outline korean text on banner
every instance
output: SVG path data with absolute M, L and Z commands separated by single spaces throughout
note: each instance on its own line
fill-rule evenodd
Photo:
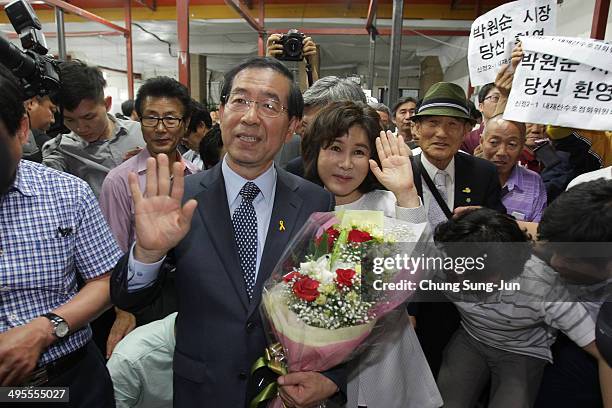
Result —
M 515 73 L 512 88 L 504 114 L 505 119 L 521 122 L 547 124 L 580 129 L 601 130 L 612 130 L 612 70 L 610 65 L 612 58 L 612 43 L 588 39 L 560 37 L 541 37 L 523 41 L 524 56 Z M 572 59 L 566 58 L 570 46 Z M 534 52 L 533 49 L 546 50 L 547 53 Z
M 546 35 L 555 35 L 557 9 L 556 0 L 519 0 L 502 5 L 477 18 L 471 26 L 468 49 L 468 63 L 471 83 L 475 86 L 493 82 L 498 71 L 501 66 L 510 62 L 511 52 L 519 36 Z

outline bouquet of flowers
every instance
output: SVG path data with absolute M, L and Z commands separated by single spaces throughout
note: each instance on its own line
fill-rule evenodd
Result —
M 298 371 L 325 371 L 353 357 L 372 341 L 378 320 L 407 300 L 411 293 L 407 290 L 382 290 L 379 285 L 371 285 L 374 280 L 387 283 L 398 282 L 410 276 L 413 280 L 415 272 L 399 268 L 380 268 L 375 272 L 372 267 L 375 258 L 395 257 L 401 247 L 402 252 L 413 251 L 427 224 L 413 224 L 386 217 L 379 211 L 355 211 L 313 214 L 285 251 L 271 276 L 264 286 L 262 297 L 262 314 L 267 322 L 272 345 L 266 351 L 266 355 L 256 362 L 251 372 L 255 375 L 260 370 L 259 377 L 255 382 L 262 385 L 251 403 L 252 408 L 277 395 L 275 378 L 262 379 L 261 370 L 271 370 L 278 375 Z M 279 398 L 275 398 L 269 406 L 278 407 L 282 406 Z

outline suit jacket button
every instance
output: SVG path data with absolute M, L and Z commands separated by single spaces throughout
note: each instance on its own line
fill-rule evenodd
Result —
M 245 371 L 241 371 L 238 375 L 238 378 L 241 380 L 246 380 L 247 378 L 247 373 Z
M 251 321 L 249 321 L 246 326 L 247 331 L 250 332 L 251 332 L 256 328 L 257 324 L 255 322 Z

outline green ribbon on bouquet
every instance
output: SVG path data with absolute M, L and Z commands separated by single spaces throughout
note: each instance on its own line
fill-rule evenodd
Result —
M 258 369 L 267 368 L 279 376 L 287 374 L 286 359 L 282 345 L 280 343 L 276 343 L 266 348 L 263 356 L 256 360 L 251 369 L 252 376 Z M 256 408 L 264 401 L 272 399 L 278 395 L 278 382 L 274 381 L 265 386 L 250 402 L 250 408 Z

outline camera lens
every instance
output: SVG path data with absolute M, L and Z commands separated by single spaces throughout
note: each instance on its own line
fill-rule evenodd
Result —
M 298 39 L 294 38 L 289 38 L 286 43 L 285 48 L 285 49 L 287 56 L 291 57 L 295 57 L 299 56 L 302 50 L 301 44 Z

